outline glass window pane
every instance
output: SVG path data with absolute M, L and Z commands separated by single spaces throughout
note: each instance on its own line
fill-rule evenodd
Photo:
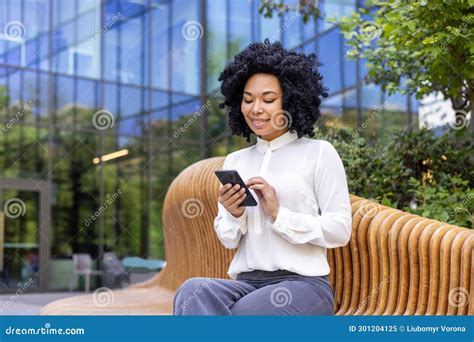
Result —
M 74 83 L 72 78 L 68 77 L 58 76 L 55 80 L 56 84 L 55 91 L 55 103 L 56 101 L 55 112 L 56 122 L 62 126 L 72 126 L 74 121 L 75 114 L 74 103 Z
M 143 49 L 144 43 L 143 41 L 144 37 L 143 32 L 145 27 L 142 22 L 142 17 L 138 17 L 133 19 L 125 19 L 122 23 L 119 31 L 120 57 L 120 68 L 119 73 L 120 81 L 124 83 L 141 84 L 143 83 L 143 75 L 142 75 L 144 64 L 143 55 L 144 57 Z
M 143 110 L 142 101 L 142 95 L 143 91 L 141 89 L 133 87 L 124 86 L 120 88 L 120 117 L 127 117 L 141 114 Z
M 120 135 L 131 136 L 141 136 L 142 134 L 143 124 L 142 117 L 135 117 L 137 118 L 126 119 L 120 120 L 119 125 L 119 133 Z
M 231 48 L 230 50 L 231 56 L 229 56 L 229 59 L 233 57 L 233 55 L 239 52 L 249 44 L 250 44 L 252 36 L 251 31 L 252 26 L 251 21 L 251 5 L 248 0 L 240 0 L 236 1 L 229 1 L 230 7 L 228 12 L 232 14 L 229 18 L 230 22 L 230 41 L 229 43 Z M 224 43 L 221 47 L 225 47 Z
M 340 72 L 342 60 L 342 56 L 340 56 L 339 51 L 340 44 L 339 35 L 340 34 L 337 30 L 333 30 L 320 38 L 318 42 L 319 60 L 323 64 L 320 69 L 323 76 L 323 82 L 325 86 L 329 88 L 330 93 L 334 93 L 341 89 L 341 81 Z
M 224 68 L 226 64 L 227 54 L 227 38 L 226 21 L 227 1 L 217 1 L 207 0 L 207 7 L 208 29 L 207 37 L 208 41 L 207 46 L 208 63 L 207 68 L 207 89 L 211 92 L 219 88 L 220 84 L 218 81 L 218 77 L 220 73 Z M 238 44 L 231 43 L 231 46 L 236 45 L 234 50 L 238 49 Z
M 295 47 L 303 42 L 300 29 L 302 24 L 302 16 L 292 10 L 291 12 L 285 13 L 283 17 L 283 22 L 281 28 L 284 43 L 286 47 L 291 48 Z
M 373 84 L 369 84 L 367 85 L 363 85 L 361 88 L 361 106 L 364 108 L 374 108 L 381 105 L 382 97 L 382 93 L 380 87 Z
M 156 4 L 152 14 L 153 21 L 152 22 L 152 63 L 153 69 L 151 77 L 152 77 L 152 86 L 165 89 L 168 88 L 167 76 L 168 70 L 168 64 L 170 56 L 169 51 L 168 33 L 169 25 L 168 19 L 169 15 L 169 4 L 163 3 L 165 4 Z
M 172 89 L 177 91 L 184 92 L 191 94 L 198 94 L 200 82 L 199 63 L 200 39 L 204 33 L 202 26 L 199 22 L 198 2 L 191 2 L 184 0 L 178 0 L 174 2 L 172 13 L 173 17 L 172 32 L 172 50 L 171 55 L 173 68 Z
M 108 29 L 104 35 L 104 52 L 103 50 L 104 58 L 104 69 L 103 73 L 106 80 L 117 80 L 119 76 L 119 64 L 118 59 L 119 47 L 118 43 L 119 36 L 118 34 L 119 30 L 119 26 L 114 26 Z
M 76 113 L 76 121 L 75 123 L 76 127 L 90 127 L 93 115 L 93 114 L 97 109 L 97 100 L 98 86 L 97 82 L 93 81 L 79 79 L 76 80 L 77 84 L 77 88 Z

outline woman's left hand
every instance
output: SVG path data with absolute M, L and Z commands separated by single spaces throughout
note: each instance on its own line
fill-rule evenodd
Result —
M 260 205 L 269 218 L 273 223 L 277 216 L 279 208 L 279 204 L 275 188 L 268 183 L 261 177 L 254 177 L 247 180 L 246 184 L 249 188 L 254 190 L 258 197 Z

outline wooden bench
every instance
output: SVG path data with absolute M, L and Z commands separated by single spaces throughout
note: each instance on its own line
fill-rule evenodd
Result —
M 474 315 L 474 301 L 471 296 L 474 292 L 474 231 L 393 209 L 356 196 L 351 196 L 353 220 L 353 229 L 351 241 L 346 247 L 328 250 L 328 257 L 331 267 L 330 279 L 335 291 L 335 314 L 340 315 Z M 47 315 L 171 314 L 173 294 L 183 281 L 191 277 L 213 277 L 228 278 L 226 271 L 235 251 L 223 248 L 213 231 L 213 221 L 217 213 L 217 192 L 219 183 L 213 172 L 223 166 L 224 157 L 217 157 L 200 161 L 183 170 L 172 183 L 165 198 L 163 213 L 164 236 L 167 265 L 158 275 L 149 281 L 120 290 L 72 297 L 55 301 L 44 307 L 41 313 Z

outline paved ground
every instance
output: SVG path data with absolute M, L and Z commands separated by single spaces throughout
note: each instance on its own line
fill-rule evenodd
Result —
M 48 293 L 26 293 L 16 296 L 15 293 L 0 295 L 0 316 L 5 315 L 38 315 L 42 307 L 55 300 L 72 296 L 83 294 L 83 292 L 50 292 Z M 144 275 L 137 275 L 137 277 L 132 276 L 131 280 L 132 284 L 141 282 L 155 275 L 153 274 L 146 274 Z
M 76 295 L 79 294 L 76 292 L 56 292 L 52 293 L 46 293 L 24 294 L 17 296 L 14 293 L 10 294 L 0 295 L 0 315 L 38 315 L 42 307 L 54 300 Z

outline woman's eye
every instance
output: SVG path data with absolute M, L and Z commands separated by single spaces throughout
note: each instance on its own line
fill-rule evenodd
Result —
M 264 100 L 264 102 L 269 104 L 274 102 L 276 100 Z M 252 100 L 244 100 L 245 103 L 248 104 L 252 103 L 254 101 Z

